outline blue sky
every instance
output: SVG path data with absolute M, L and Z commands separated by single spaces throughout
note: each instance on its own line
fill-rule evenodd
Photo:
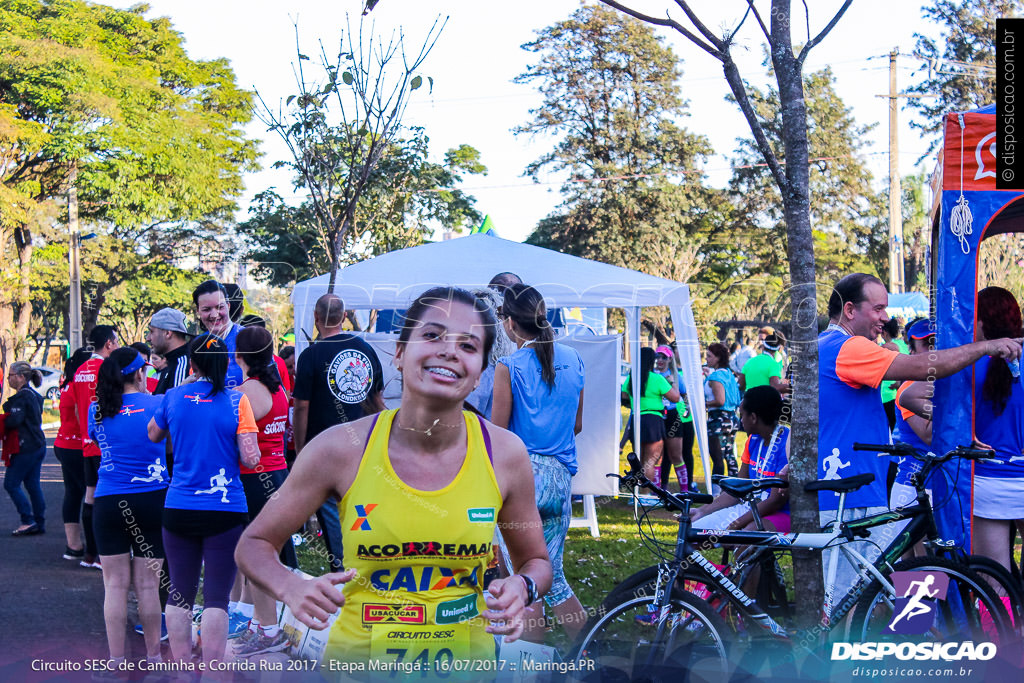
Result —
M 515 2 L 381 0 L 370 16 L 380 32 L 402 27 L 410 44 L 416 45 L 436 16 L 448 16 L 448 24 L 422 72 L 434 78 L 433 94 L 417 90 L 407 112 L 406 124 L 423 126 L 431 140 L 431 156 L 440 161 L 445 150 L 463 143 L 479 148 L 489 175 L 469 177 L 463 186 L 504 237 L 521 240 L 560 202 L 558 176 L 537 185 L 522 176 L 524 168 L 550 146 L 551 140 L 513 136 L 511 129 L 528 121 L 530 108 L 539 105 L 539 96 L 532 87 L 511 82 L 528 64 L 532 55 L 519 47 L 534 38 L 536 31 L 569 16 L 581 3 L 571 0 L 519 0 Z M 267 101 L 276 102 L 294 91 L 292 64 L 295 60 L 294 20 L 298 22 L 300 41 L 311 55 L 320 39 L 331 49 L 338 42 L 347 14 L 357 23 L 362 3 L 355 0 L 294 0 L 286 3 L 263 0 L 150 0 L 150 17 L 167 16 L 184 36 L 189 54 L 195 58 L 229 58 L 241 86 L 258 89 Z M 860 124 L 877 123 L 866 158 L 880 188 L 887 173 L 888 101 L 877 96 L 888 90 L 887 53 L 895 46 L 901 50 L 898 75 L 901 89 L 922 78 L 922 64 L 911 56 L 914 31 L 935 32 L 921 17 L 919 0 L 857 0 L 828 38 L 810 54 L 807 70 L 832 65 L 840 93 Z M 667 29 L 661 32 L 684 60 L 681 87 L 691 106 L 685 126 L 709 137 L 718 153 L 706 163 L 708 182 L 719 187 L 726 183 L 736 138 L 750 133 L 736 106 L 724 100 L 728 91 L 719 63 Z M 255 121 L 249 131 L 262 142 L 264 171 L 247 176 L 241 220 L 253 195 L 273 185 L 286 196 L 291 187 L 287 172 L 269 170 L 271 162 L 288 156 L 282 144 Z M 739 36 L 736 60 L 745 78 L 754 83 L 764 83 L 761 40 L 753 22 L 748 22 Z M 691 4 L 711 29 L 734 25 L 746 4 L 743 0 L 697 0 Z M 910 112 L 900 111 L 900 172 L 911 174 L 928 145 L 909 125 Z M 815 34 L 832 16 L 840 0 L 813 0 L 809 28 Z M 676 3 L 635 0 L 633 6 L 660 15 Z M 793 2 L 797 39 L 807 33 L 801 2 Z M 125 8 L 134 2 L 114 2 Z

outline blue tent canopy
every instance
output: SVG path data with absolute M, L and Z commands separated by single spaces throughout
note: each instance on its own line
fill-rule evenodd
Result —
M 1024 192 L 996 190 L 996 127 L 995 104 L 978 110 L 947 114 L 944 123 L 944 143 L 932 185 L 938 200 L 933 208 L 932 275 L 938 349 L 951 348 L 974 341 L 978 274 L 978 251 L 981 241 L 995 234 L 1024 231 Z M 940 454 L 960 445 L 969 445 L 973 438 L 973 368 L 968 368 L 951 377 L 936 381 L 932 450 Z M 936 514 L 942 536 L 965 546 L 970 542 L 970 522 L 973 508 L 971 463 L 951 462 L 944 467 L 947 477 L 935 477 L 931 483 L 937 506 Z

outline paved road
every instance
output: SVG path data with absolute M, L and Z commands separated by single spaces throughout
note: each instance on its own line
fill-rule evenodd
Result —
M 88 569 L 62 558 L 65 542 L 61 512 L 63 489 L 60 465 L 49 449 L 43 467 L 41 480 L 46 503 L 46 534 L 28 537 L 12 537 L 9 532 L 19 526 L 20 520 L 6 491 L 0 494 L 0 681 L 84 680 L 89 675 L 79 674 L 33 672 L 33 660 L 53 663 L 82 662 L 92 658 L 106 658 L 107 652 L 103 616 L 103 587 L 101 571 Z M 144 658 L 145 652 L 141 636 L 131 632 L 126 636 L 131 656 Z

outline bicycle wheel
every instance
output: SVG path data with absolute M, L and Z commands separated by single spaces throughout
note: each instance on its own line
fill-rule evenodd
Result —
M 1009 570 L 990 558 L 977 555 L 971 555 L 967 557 L 968 567 L 988 582 L 989 586 L 999 598 L 1010 617 L 1012 627 L 1019 636 L 1024 634 L 1024 594 L 1020 585 L 1013 577 Z
M 584 629 L 573 651 L 571 661 L 577 662 L 578 681 L 689 681 L 693 683 L 722 681 L 727 679 L 729 672 L 729 633 L 723 622 L 706 603 L 679 590 L 674 590 L 662 633 L 658 636 L 659 624 L 652 596 L 633 598 L 623 602 L 591 620 Z
M 947 641 L 962 640 L 985 641 L 1006 644 L 1014 639 L 1008 616 L 1000 600 L 988 585 L 986 581 L 962 563 L 939 557 L 919 557 L 900 561 L 894 567 L 893 572 L 932 572 L 944 575 L 948 582 L 946 597 L 918 607 L 918 618 L 927 621 L 923 626 L 920 621 L 907 622 L 907 616 L 914 616 L 907 603 L 892 595 L 876 580 L 868 587 L 856 606 L 851 620 L 850 639 L 859 642 L 916 639 Z M 898 626 L 896 633 L 890 627 L 895 621 Z

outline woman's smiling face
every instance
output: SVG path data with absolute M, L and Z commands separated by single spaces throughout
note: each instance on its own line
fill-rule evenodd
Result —
M 428 307 L 406 342 L 396 346 L 395 363 L 402 373 L 403 387 L 417 393 L 461 401 L 476 387 L 483 367 L 484 330 L 482 316 L 470 306 L 464 303 L 443 301 Z
M 230 327 L 229 307 L 225 296 L 220 290 L 199 296 L 197 302 L 197 314 L 200 320 L 208 331 L 222 338 Z

